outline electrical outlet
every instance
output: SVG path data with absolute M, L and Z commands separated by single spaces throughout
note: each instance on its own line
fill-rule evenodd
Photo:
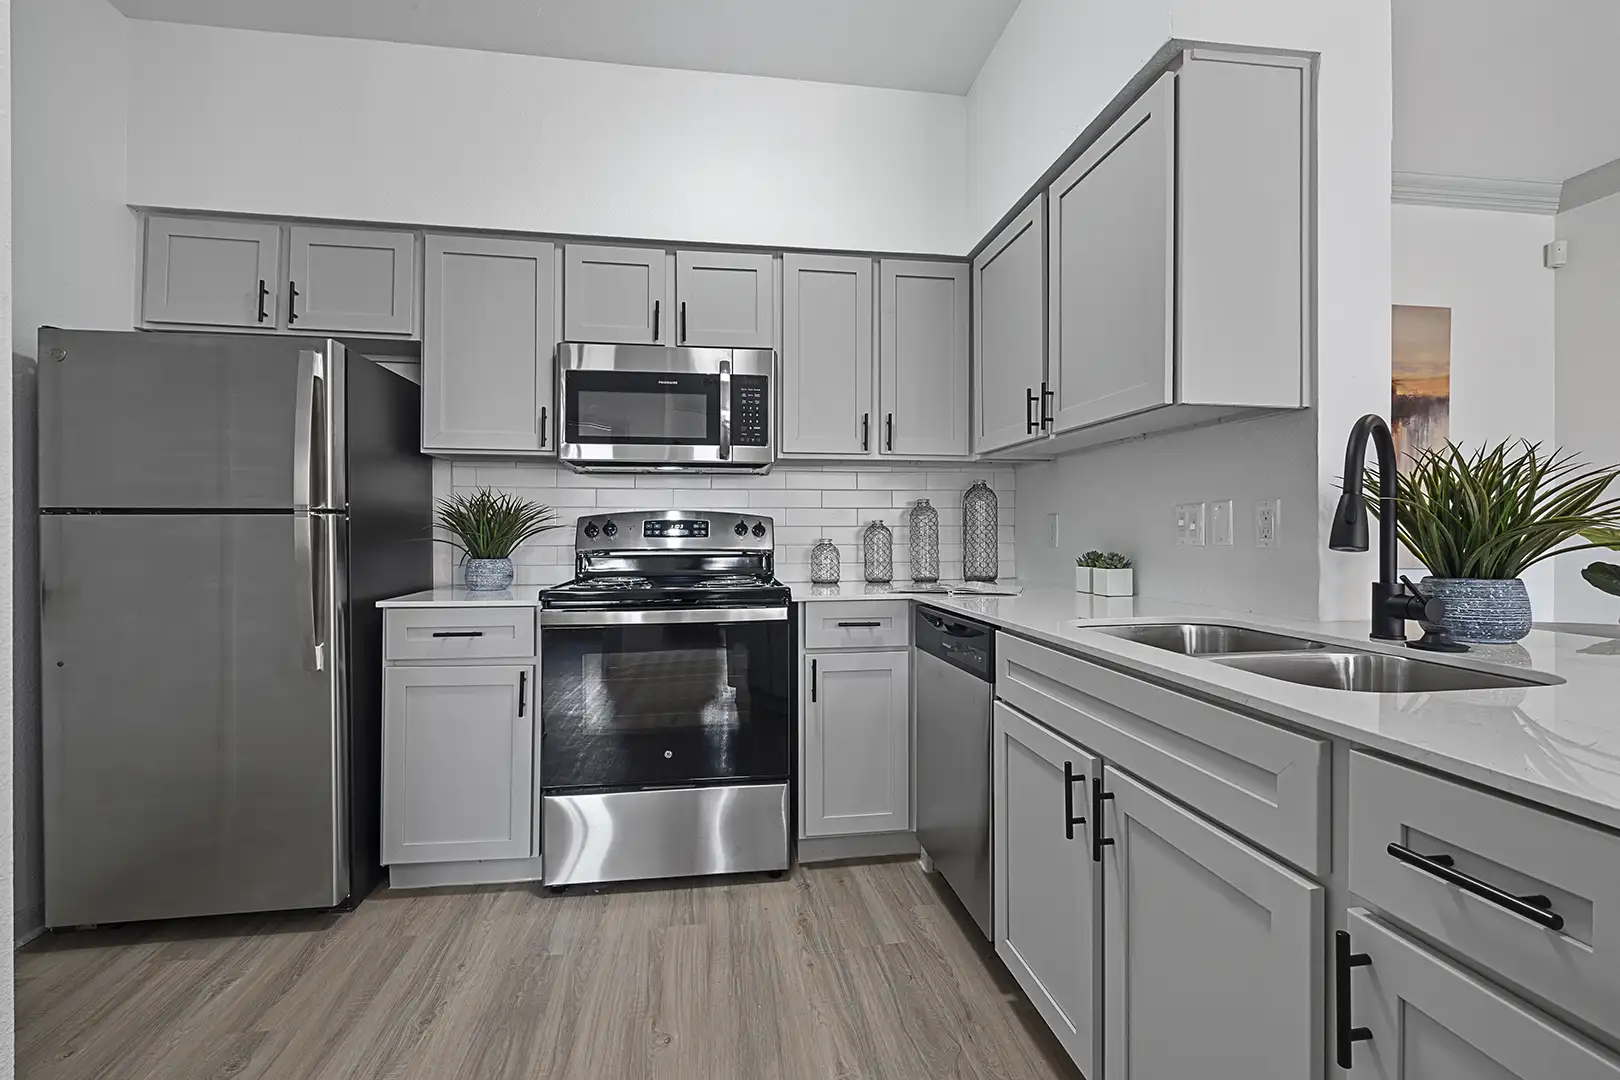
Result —
M 1226 500 L 1209 503 L 1209 543 L 1213 546 L 1231 546 L 1233 542 L 1233 500 Z
M 1205 536 L 1206 504 L 1202 503 L 1178 504 L 1175 508 L 1176 530 L 1176 546 L 1204 546 L 1206 542 Z
M 1257 548 L 1275 548 L 1280 546 L 1280 519 L 1281 499 L 1257 501 L 1255 508 L 1255 542 Z
M 1060 514 L 1050 512 L 1047 516 L 1047 547 L 1054 549 L 1059 548 L 1060 538 Z

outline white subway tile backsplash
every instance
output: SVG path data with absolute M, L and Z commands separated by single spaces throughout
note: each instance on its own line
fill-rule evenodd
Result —
M 880 472 L 861 472 L 858 477 L 858 487 L 875 489 L 904 490 L 926 488 L 926 474 L 915 472 Z
M 635 487 L 640 488 L 693 489 L 710 489 L 712 485 L 712 477 L 704 475 L 696 476 L 660 473 L 658 474 L 643 474 L 635 476 Z
M 892 506 L 893 502 L 889 492 L 869 490 L 827 490 L 820 493 L 822 506 L 829 508 L 886 508 Z
M 805 508 L 823 506 L 823 492 L 819 490 L 775 489 L 757 489 L 749 492 L 749 506 L 754 507 L 774 507 L 778 508 L 795 507 Z
M 854 472 L 829 470 L 800 471 L 796 469 L 785 472 L 786 486 L 790 488 L 816 488 L 822 490 L 845 490 L 857 488 L 858 474 Z
M 716 476 L 712 478 L 712 488 L 719 489 L 742 488 L 746 489 L 763 488 L 784 488 L 786 484 L 784 475 L 778 471 L 763 475 L 725 476 Z
M 671 508 L 673 493 L 669 490 L 655 490 L 642 488 L 626 489 L 604 489 L 597 492 L 597 507 L 604 509 L 639 509 L 654 510 Z
M 558 487 L 579 487 L 601 489 L 617 488 L 622 489 L 635 487 L 636 476 L 629 474 L 597 473 L 578 473 L 565 468 L 554 468 Z
M 834 526 L 841 525 L 850 526 L 857 523 L 856 511 L 849 509 L 790 509 L 785 512 L 784 522 L 791 526 L 817 525 Z

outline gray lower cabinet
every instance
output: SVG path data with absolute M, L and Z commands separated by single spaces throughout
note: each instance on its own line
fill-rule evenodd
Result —
M 1527 1003 L 1462 968 L 1363 909 L 1351 909 L 1346 922 L 1351 953 L 1365 962 L 1350 971 L 1350 1001 L 1335 1003 L 1345 1014 L 1348 1029 L 1363 1028 L 1367 1038 L 1348 1042 L 1352 1076 L 1388 1080 L 1620 1080 L 1620 1057 L 1594 1044 Z
M 801 836 L 818 837 L 906 831 L 911 827 L 909 681 L 909 649 L 879 652 L 831 652 L 806 654 L 804 661 L 804 697 L 800 735 Z
M 464 236 L 429 235 L 426 239 L 422 374 L 424 451 L 500 451 L 555 452 L 555 246 L 547 242 Z
M 970 449 L 969 357 L 969 268 L 966 264 L 885 259 L 879 262 L 880 288 L 879 402 L 883 423 L 880 453 L 904 458 L 965 456 Z
M 675 344 L 696 347 L 771 349 L 775 348 L 775 310 L 774 257 L 768 253 L 681 250 L 676 253 L 676 279 Z
M 151 215 L 146 219 L 141 320 L 143 325 L 162 326 L 176 325 L 274 330 L 278 325 L 281 225 L 260 222 Z
M 536 854 L 535 812 L 535 670 L 533 666 L 421 666 L 389 666 L 384 672 L 382 859 L 386 865 L 526 858 Z
M 1088 810 L 1092 779 L 1101 777 L 1101 763 L 1094 755 L 999 702 L 994 707 L 992 763 L 994 881 L 993 912 L 995 950 L 1072 1059 L 1087 1077 L 1100 1077 L 1103 1011 L 1101 865 L 1093 860 Z
M 674 344 L 673 336 L 665 330 L 672 313 L 667 310 L 666 285 L 666 253 L 663 249 L 575 244 L 565 246 L 564 291 L 564 337 L 566 341 L 617 344 Z
M 416 332 L 416 234 L 412 232 L 293 225 L 289 229 L 287 299 L 282 309 L 284 328 L 300 332 L 333 332 L 409 336 Z
M 781 413 L 779 447 L 784 455 L 858 457 L 874 455 L 872 423 L 874 381 L 873 260 L 865 257 L 787 253 L 783 257 L 783 325 Z
M 1107 796 L 1097 826 L 1110 844 L 1101 850 L 1103 871 L 1105 1024 L 1102 1076 L 1107 1080 L 1202 1080 L 1209 1077 L 1306 1077 L 1320 1075 L 1323 1058 L 1323 943 L 1325 890 L 1124 773 L 1105 764 L 1102 787 Z
M 1045 434 L 1036 410 L 1045 405 L 1042 392 L 1046 384 L 1046 199 L 1041 193 L 975 258 L 972 269 L 973 289 L 974 450 L 983 453 L 1028 442 Z

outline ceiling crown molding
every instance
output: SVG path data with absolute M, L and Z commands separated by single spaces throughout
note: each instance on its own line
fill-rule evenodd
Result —
M 1395 171 L 1392 182 L 1392 201 L 1397 203 L 1552 215 L 1558 213 L 1562 186 L 1559 182 L 1496 179 Z

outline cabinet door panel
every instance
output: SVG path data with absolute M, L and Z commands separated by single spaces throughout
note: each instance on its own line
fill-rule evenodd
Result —
M 969 369 L 967 351 L 969 314 L 968 266 L 958 263 L 931 263 L 884 259 L 880 265 L 880 410 L 883 422 L 880 452 L 900 457 L 965 456 L 969 451 Z
M 801 833 L 806 836 L 829 836 L 904 831 L 910 827 L 909 674 L 909 652 L 897 651 L 884 653 L 812 654 L 804 659 L 806 689 L 800 771 L 803 798 Z
M 996 951 L 1074 1061 L 1086 1075 L 1095 1077 L 1102 1037 L 1100 865 L 1092 860 L 1089 822 L 1067 826 L 1067 816 L 1088 817 L 1090 785 L 1101 769 L 1098 758 L 999 702 L 994 709 L 992 796 L 994 831 L 994 935 Z
M 268 330 L 276 328 L 279 296 L 278 279 L 281 226 L 242 221 L 175 218 L 154 215 L 148 219 L 144 267 L 142 317 L 145 324 L 175 324 L 240 327 Z
M 771 349 L 775 347 L 775 298 L 773 257 L 767 253 L 708 252 L 679 251 L 676 257 L 676 316 L 675 335 L 677 344 L 699 347 Z
M 1105 928 L 1106 1041 L 1104 1061 L 1106 1080 L 1202 1080 L 1207 1077 L 1304 1077 L 1319 1074 L 1322 1059 L 1320 967 L 1324 890 L 1113 767 L 1104 766 L 1104 789 L 1115 797 L 1104 804 L 1101 829 L 1115 843 L 1103 849 Z
M 1043 436 L 1029 405 L 1029 394 L 1039 395 L 1047 371 L 1046 259 L 1046 198 L 1042 193 L 976 258 L 973 265 L 975 426 L 973 448 L 981 453 L 1014 445 Z
M 1167 73 L 1049 188 L 1049 303 L 1053 432 L 1058 433 L 1170 403 L 1174 390 L 1175 166 L 1175 77 Z
M 1372 1039 L 1352 1044 L 1352 1070 L 1378 1080 L 1620 1080 L 1620 1057 L 1599 1047 L 1508 992 L 1490 984 L 1388 926 L 1363 909 L 1351 909 L 1347 921 L 1352 951 L 1365 954 L 1371 962 L 1351 972 L 1351 1023 L 1370 1030 Z
M 383 861 L 388 864 L 527 857 L 533 854 L 534 744 L 534 669 L 530 667 L 396 667 L 385 669 Z
M 781 451 L 786 454 L 857 457 L 875 453 L 873 418 L 873 260 L 858 257 L 807 255 L 789 252 L 783 256 L 784 289 Z
M 555 248 L 551 243 L 471 237 L 429 236 L 427 242 L 423 359 L 423 449 L 553 451 L 555 322 L 554 317 Z
M 415 235 L 408 232 L 294 226 L 289 229 L 289 300 L 283 311 L 286 328 L 302 332 L 319 331 L 409 335 L 415 330 Z
M 564 296 L 565 339 L 569 341 L 626 344 L 673 343 L 664 329 L 671 317 L 663 302 L 666 289 L 666 255 L 663 250 L 568 244 L 565 250 Z

